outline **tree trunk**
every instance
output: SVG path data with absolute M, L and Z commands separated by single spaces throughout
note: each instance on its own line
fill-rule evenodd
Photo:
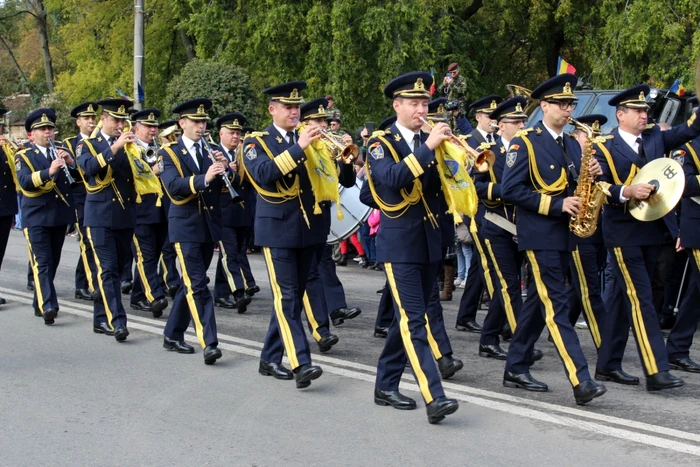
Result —
M 196 58 L 193 44 L 191 38 L 187 35 L 185 31 L 181 29 L 179 29 L 180 38 L 186 53 L 188 61 L 192 61 Z
M 8 53 L 15 67 L 20 75 L 22 82 L 26 86 L 28 82 L 27 78 L 17 61 L 11 49 L 5 40 L 1 35 L 0 37 L 0 41 Z M 28 87 L 26 90 L 28 91 Z
M 45 70 L 47 87 L 49 93 L 54 92 L 53 71 L 53 66 L 49 48 L 47 19 L 47 15 L 43 0 L 31 0 L 31 4 L 34 10 L 37 27 L 40 39 L 40 43 Z

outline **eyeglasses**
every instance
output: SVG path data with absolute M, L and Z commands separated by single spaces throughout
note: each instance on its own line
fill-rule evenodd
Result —
M 564 111 L 570 108 L 573 110 L 577 107 L 578 103 L 578 101 L 567 101 L 549 100 L 548 103 L 554 105 L 558 105 L 559 108 Z

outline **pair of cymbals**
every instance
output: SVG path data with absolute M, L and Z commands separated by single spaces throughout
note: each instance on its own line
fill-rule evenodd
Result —
M 631 215 L 641 221 L 652 221 L 662 218 L 672 210 L 681 199 L 685 185 L 685 177 L 682 165 L 671 158 L 662 158 L 653 160 L 645 165 L 632 180 L 632 184 L 646 183 L 654 186 L 655 189 L 648 199 L 642 200 L 631 199 L 628 203 L 628 209 Z

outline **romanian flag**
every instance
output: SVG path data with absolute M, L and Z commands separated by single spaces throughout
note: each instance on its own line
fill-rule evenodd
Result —
M 670 93 L 673 93 L 679 96 L 683 96 L 685 92 L 685 89 L 680 79 L 677 79 L 672 85 L 670 89 L 669 90 Z
M 429 92 L 431 96 L 435 94 L 436 88 L 435 83 L 434 72 L 434 68 L 431 68 L 431 76 L 433 79 L 433 81 L 429 89 Z
M 576 68 L 572 65 L 567 62 L 560 56 L 559 56 L 558 60 L 557 71 L 557 75 L 568 73 L 575 74 L 576 70 Z

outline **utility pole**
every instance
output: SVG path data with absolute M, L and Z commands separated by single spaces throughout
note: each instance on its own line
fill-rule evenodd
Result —
M 144 0 L 134 0 L 134 78 L 133 91 L 134 107 L 138 110 L 142 110 L 144 102 L 144 22 Z

